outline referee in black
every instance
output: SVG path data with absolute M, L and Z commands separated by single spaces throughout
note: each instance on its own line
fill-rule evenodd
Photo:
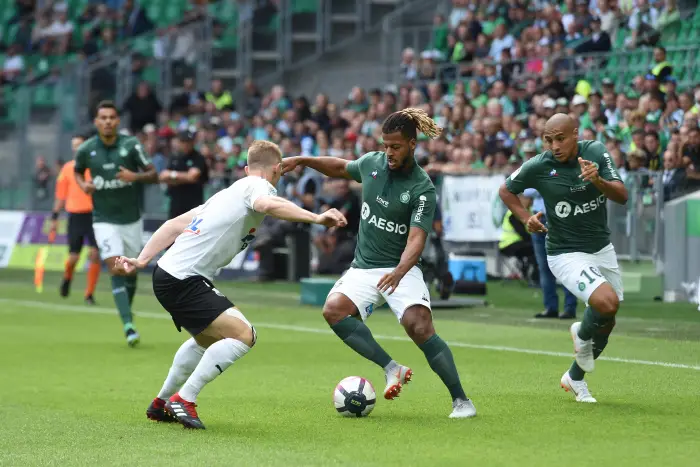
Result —
M 193 131 L 185 130 L 177 134 L 176 151 L 170 159 L 167 169 L 162 171 L 159 176 L 160 182 L 168 185 L 167 193 L 170 198 L 169 219 L 175 218 L 204 203 L 204 188 L 209 179 L 207 163 L 204 157 L 194 149 L 194 140 L 196 135 Z

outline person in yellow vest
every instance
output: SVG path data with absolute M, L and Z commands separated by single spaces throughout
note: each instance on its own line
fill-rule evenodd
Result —
M 673 70 L 671 63 L 666 60 L 666 51 L 664 47 L 658 46 L 655 47 L 653 52 L 654 64 L 649 70 L 649 74 L 654 76 L 659 84 L 660 82 L 660 88 L 661 92 L 666 92 L 666 86 L 661 83 L 666 82 L 667 78 L 672 74 Z
M 502 224 L 502 231 L 498 247 L 501 255 L 508 258 L 516 258 L 521 276 L 530 283 L 537 284 L 538 280 L 537 275 L 536 259 L 531 236 L 522 222 L 515 216 L 509 210 L 504 217 Z M 533 200 L 520 194 L 519 198 L 524 207 L 529 210 Z
M 224 90 L 221 80 L 212 80 L 212 87 L 211 91 L 206 93 L 205 96 L 206 101 L 214 104 L 217 110 L 221 111 L 224 110 L 233 110 L 233 99 L 231 93 L 228 91 Z

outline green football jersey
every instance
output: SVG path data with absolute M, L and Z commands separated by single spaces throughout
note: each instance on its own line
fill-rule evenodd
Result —
M 83 142 L 77 151 L 75 161 L 75 171 L 82 174 L 89 169 L 92 182 L 95 186 L 95 190 L 92 195 L 94 209 L 93 214 L 93 222 L 105 222 L 115 224 L 127 224 L 135 222 L 141 218 L 142 196 L 142 187 L 137 183 L 126 182 L 116 179 L 121 166 L 136 173 L 151 164 L 137 138 L 128 136 L 119 135 L 114 146 L 106 146 L 97 135 Z
M 347 170 L 354 180 L 362 183 L 362 202 L 359 234 L 352 266 L 359 269 L 392 268 L 397 266 L 406 247 L 410 227 L 418 227 L 430 234 L 436 205 L 436 191 L 427 173 L 416 164 L 410 173 L 393 172 L 388 169 L 386 154 L 382 152 L 369 152 L 359 159 L 348 163 Z
M 506 179 L 506 188 L 517 195 L 527 188 L 535 188 L 544 199 L 548 225 L 548 232 L 546 240 L 547 254 L 552 255 L 573 252 L 595 253 L 610 243 L 610 233 L 607 223 L 606 197 L 591 183 L 580 179 L 581 171 L 578 157 L 594 162 L 597 166 L 600 177 L 608 181 L 621 181 L 611 157 L 602 143 L 594 141 L 582 141 L 578 143 L 578 152 L 576 157 L 564 164 L 556 160 L 550 150 L 542 153 L 529 160 Z

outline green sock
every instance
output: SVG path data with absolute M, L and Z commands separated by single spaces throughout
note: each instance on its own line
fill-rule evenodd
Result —
M 383 348 L 377 343 L 368 327 L 361 321 L 349 316 L 330 327 L 340 339 L 356 352 L 367 359 L 375 363 L 383 368 L 387 366 L 392 360 Z
M 132 323 L 132 314 L 124 276 L 112 276 L 111 278 L 113 298 L 121 319 L 124 324 L 126 330 L 126 325 Z
M 615 318 L 614 316 L 606 316 L 601 314 L 590 306 L 584 310 L 584 315 L 578 335 L 582 340 L 590 340 L 599 332 L 601 332 L 609 334 L 614 326 Z
M 448 389 L 453 400 L 458 398 L 465 400 L 467 399 L 461 384 L 451 351 L 445 342 L 436 334 L 418 346 L 423 352 L 431 368 L 440 378 Z
M 137 286 L 137 275 L 133 275 L 131 276 L 124 276 L 125 284 L 129 300 L 129 305 L 132 306 Z
M 609 320 L 593 334 L 593 351 L 594 359 L 596 359 L 600 356 L 607 345 L 610 334 L 615 325 L 615 317 Z M 569 374 L 572 380 L 579 381 L 584 379 L 585 373 L 578 365 L 575 360 L 569 370 Z

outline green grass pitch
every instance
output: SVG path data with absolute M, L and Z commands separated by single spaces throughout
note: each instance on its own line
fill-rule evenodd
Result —
M 91 309 L 82 305 L 83 277 L 77 277 L 69 300 L 57 296 L 58 275 L 47 276 L 43 295 L 34 293 L 29 275 L 2 270 L 0 282 L 0 466 L 56 465 L 61 466 L 113 465 L 358 466 L 418 465 L 423 466 L 697 466 L 700 450 L 700 315 L 692 305 L 625 302 L 609 345 L 595 372 L 587 378 L 598 405 L 578 404 L 559 387 L 559 379 L 572 361 L 568 322 L 535 322 L 531 316 L 542 308 L 539 292 L 511 283 L 489 285 L 489 307 L 435 312 L 437 332 L 450 343 L 467 393 L 475 402 L 479 416 L 468 420 L 448 420 L 451 404 L 446 390 L 387 309 L 377 310 L 368 324 L 391 355 L 414 370 L 414 380 L 396 401 L 379 400 L 371 416 L 361 419 L 342 418 L 334 411 L 331 396 L 335 384 L 347 375 L 366 376 L 379 392 L 383 391 L 383 371 L 353 353 L 328 330 L 317 308 L 298 305 L 298 287 L 290 284 L 265 285 L 222 282 L 218 284 L 256 326 L 260 338 L 253 351 L 201 392 L 198 410 L 208 430 L 195 432 L 146 420 L 145 409 L 159 389 L 175 351 L 187 335 L 177 333 L 168 316 L 150 294 L 150 278 L 143 274 L 135 306 L 142 345 L 134 350 L 126 346 L 104 274 L 97 295 L 99 306 Z

